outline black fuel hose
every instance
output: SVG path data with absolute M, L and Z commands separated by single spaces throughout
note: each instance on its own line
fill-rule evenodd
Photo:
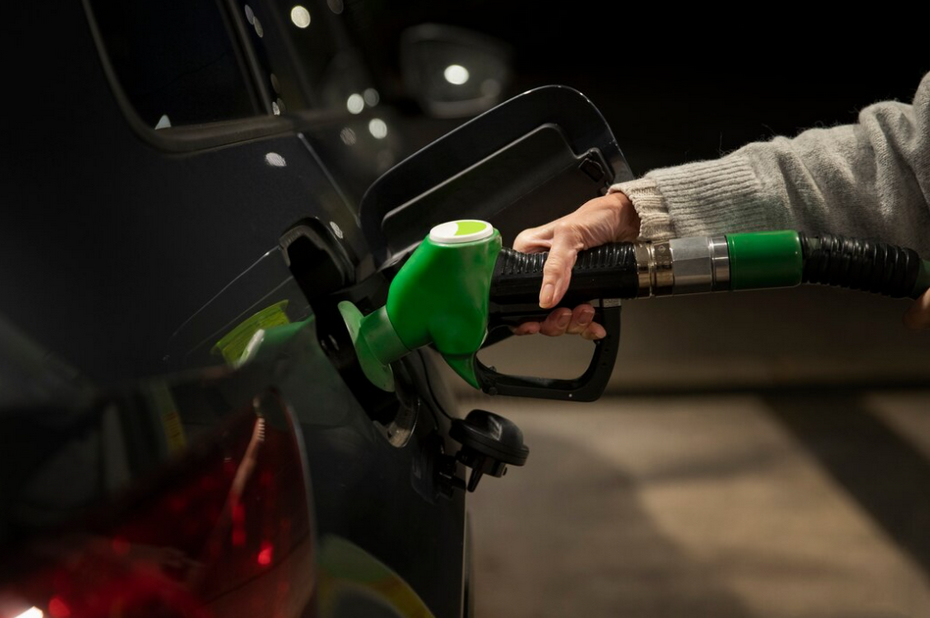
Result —
M 930 266 L 914 250 L 876 241 L 850 238 L 828 234 L 812 235 L 790 231 L 735 234 L 717 238 L 702 237 L 655 242 L 615 243 L 580 252 L 572 272 L 571 284 L 563 302 L 566 307 L 591 300 L 793 286 L 803 283 L 827 285 L 870 292 L 896 298 L 917 297 L 930 286 Z M 490 299 L 497 306 L 534 304 L 538 302 L 544 266 L 548 253 L 526 254 L 505 248 L 498 256 L 491 284 Z

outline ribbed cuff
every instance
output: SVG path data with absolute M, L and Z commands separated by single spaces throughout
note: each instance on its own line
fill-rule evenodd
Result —
M 648 173 L 645 178 L 654 182 L 665 203 L 670 222 L 677 234 L 682 237 L 759 229 L 767 228 L 778 207 L 770 199 L 766 200 L 762 184 L 749 161 L 741 156 L 730 156 L 718 160 L 699 162 L 654 170 Z
M 675 237 L 675 231 L 666 205 L 662 195 L 659 191 L 654 180 L 647 177 L 610 186 L 608 193 L 622 192 L 629 198 L 640 219 L 640 237 L 649 240 L 661 240 Z

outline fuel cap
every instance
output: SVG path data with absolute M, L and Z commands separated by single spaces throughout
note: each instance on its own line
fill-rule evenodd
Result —
M 479 220 L 458 220 L 440 224 L 432 228 L 429 234 L 429 239 L 435 243 L 444 244 L 457 244 L 476 241 L 491 237 L 494 231 L 493 227 L 490 223 Z

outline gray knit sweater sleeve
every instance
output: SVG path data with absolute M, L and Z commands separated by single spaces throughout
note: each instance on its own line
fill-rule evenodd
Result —
M 628 194 L 641 217 L 643 237 L 660 238 L 770 229 L 796 229 L 809 232 L 828 232 L 887 241 L 913 248 L 930 256 L 930 73 L 922 79 L 912 104 L 881 102 L 861 110 L 856 124 L 809 130 L 792 139 L 777 137 L 767 142 L 752 143 L 720 159 L 651 171 L 644 178 L 610 188 Z

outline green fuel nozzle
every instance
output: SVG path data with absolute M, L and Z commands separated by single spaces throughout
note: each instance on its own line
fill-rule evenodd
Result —
M 582 401 L 598 399 L 608 381 L 619 344 L 619 299 L 785 287 L 812 282 L 898 297 L 917 297 L 930 286 L 930 265 L 912 250 L 883 243 L 828 235 L 808 235 L 794 231 L 741 233 L 715 237 L 695 237 L 653 242 L 618 243 L 580 252 L 572 272 L 572 282 L 563 302 L 564 307 L 591 301 L 608 336 L 598 342 L 588 370 L 574 381 L 502 375 L 480 363 L 476 356 L 491 329 L 516 325 L 528 319 L 542 319 L 550 312 L 537 306 L 546 254 L 524 254 L 501 247 L 501 235 L 487 222 L 466 219 L 435 226 L 391 282 L 386 305 L 365 317 L 349 301 L 338 304 L 365 374 L 378 388 L 393 390 L 391 363 L 424 346 L 432 345 L 467 383 L 488 393 Z
M 390 363 L 421 347 L 432 344 L 459 375 L 475 388 L 479 388 L 474 359 L 487 334 L 490 284 L 501 245 L 500 233 L 485 221 L 459 220 L 436 226 L 405 263 L 391 284 L 385 307 L 363 317 L 355 306 L 345 301 L 338 306 L 348 328 L 364 373 L 375 385 L 385 390 L 393 390 L 393 376 Z

